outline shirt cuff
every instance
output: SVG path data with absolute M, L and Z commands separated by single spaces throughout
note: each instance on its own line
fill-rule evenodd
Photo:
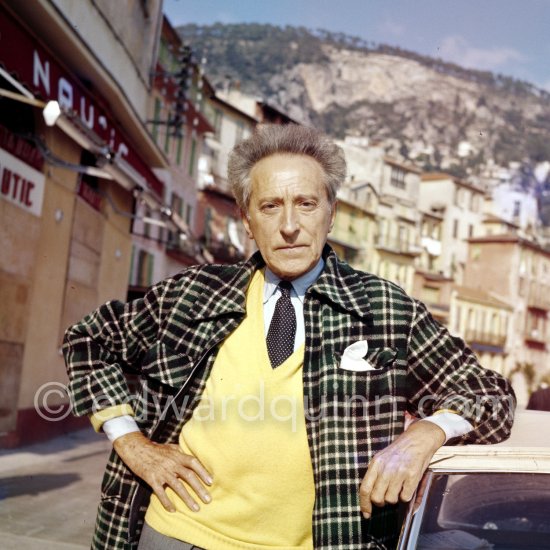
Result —
M 103 431 L 111 442 L 120 437 L 129 433 L 135 432 L 140 430 L 133 416 L 127 415 L 123 415 L 106 421 L 103 425 Z
M 439 411 L 433 415 L 425 418 L 419 421 L 428 421 L 440 427 L 445 432 L 445 443 L 452 438 L 459 437 L 474 429 L 471 423 L 459 414 L 453 412 L 443 411 Z
M 94 413 L 89 416 L 90 420 L 95 431 L 99 432 L 102 430 L 104 423 L 111 419 L 119 417 L 124 415 L 135 416 L 132 407 L 128 404 L 123 404 L 105 408 Z

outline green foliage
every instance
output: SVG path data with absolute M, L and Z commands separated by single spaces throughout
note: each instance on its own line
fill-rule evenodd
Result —
M 260 92 L 271 77 L 302 62 L 314 63 L 328 61 L 321 47 L 322 40 L 316 37 L 303 27 L 279 27 L 257 23 L 224 25 L 217 23 L 210 26 L 200 26 L 190 24 L 177 28 L 178 32 L 184 41 L 190 42 L 198 56 L 208 58 L 207 73 L 218 86 L 228 77 L 241 82 L 243 89 L 253 92 Z
M 460 164 L 454 163 L 446 169 L 446 173 L 447 172 L 455 177 L 460 179 L 464 179 L 468 176 L 468 172 L 466 168 L 462 165 Z
M 531 132 L 527 135 L 526 144 L 526 152 L 528 157 L 535 162 L 541 162 L 546 160 L 550 160 L 550 141 L 548 133 L 544 134 L 540 133 Z

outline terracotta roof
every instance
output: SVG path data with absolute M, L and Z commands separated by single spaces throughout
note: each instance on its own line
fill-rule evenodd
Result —
M 390 157 L 385 156 L 384 160 L 386 163 L 412 173 L 421 174 L 422 170 L 415 166 L 410 164 L 406 164 L 399 161 Z
M 428 181 L 451 180 L 456 184 L 473 190 L 484 194 L 486 193 L 485 189 L 481 188 L 470 182 L 465 181 L 450 174 L 442 172 L 426 172 L 421 175 L 421 181 Z
M 453 289 L 457 292 L 458 298 L 465 300 L 506 309 L 510 311 L 513 311 L 513 306 L 493 296 L 488 292 L 484 290 L 461 286 L 456 285 Z
M 424 181 L 445 180 L 449 179 L 452 180 L 456 179 L 452 175 L 442 172 L 427 172 L 423 173 L 422 172 L 421 180 Z
M 373 192 L 379 197 L 379 193 L 373 185 L 372 183 L 368 182 L 357 182 L 355 181 L 351 182 L 352 181 L 348 182 L 347 183 L 352 191 L 357 191 L 366 187 L 370 187 Z M 354 185 L 351 184 L 353 183 Z
M 473 237 L 468 239 L 468 242 L 475 243 L 505 242 L 516 243 L 520 241 L 520 237 L 515 234 L 509 233 L 505 233 L 507 234 L 489 235 L 478 237 Z
M 474 237 L 466 240 L 470 243 L 476 244 L 505 243 L 518 244 L 529 248 L 547 256 L 550 257 L 550 249 L 545 248 L 537 243 L 521 237 L 515 234 L 510 233 L 506 234 L 494 235 L 489 235 L 481 237 Z

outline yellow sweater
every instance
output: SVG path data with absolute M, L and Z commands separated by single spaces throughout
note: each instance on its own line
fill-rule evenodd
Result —
M 173 491 L 168 490 L 169 497 L 175 504 L 177 512 L 167 512 L 153 494 L 145 519 L 147 523 L 161 533 L 209 550 L 250 549 L 312 549 L 311 518 L 314 501 L 314 484 L 304 419 L 302 374 L 303 346 L 276 369 L 271 368 L 265 343 L 263 313 L 264 272 L 257 271 L 247 292 L 247 315 L 239 327 L 221 346 L 199 404 L 180 435 L 180 446 L 184 452 L 196 456 L 213 476 L 214 481 L 209 490 L 213 501 L 206 505 L 187 487 L 201 507 L 200 512 L 192 512 Z

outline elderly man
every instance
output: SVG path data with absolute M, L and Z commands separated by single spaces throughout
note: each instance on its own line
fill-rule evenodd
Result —
M 495 373 L 481 368 L 471 350 L 432 319 L 426 308 L 394 284 L 341 262 L 325 242 L 335 219 L 337 190 L 345 175 L 343 152 L 321 133 L 301 126 L 265 126 L 235 148 L 229 161 L 229 178 L 247 233 L 260 250 L 246 262 L 234 265 L 206 265 L 189 268 L 153 287 L 144 298 L 128 304 L 109 302 L 67 331 L 64 347 L 70 379 L 70 392 L 75 413 L 90 416 L 95 428 L 106 432 L 114 447 L 104 479 L 93 548 L 186 549 L 335 549 L 390 548 L 398 537 L 397 502 L 410 500 L 433 454 L 447 440 L 483 443 L 499 442 L 509 435 L 515 398 L 507 381 Z M 130 395 L 125 379 L 126 372 L 139 372 L 141 384 L 138 395 Z M 424 418 L 405 427 L 406 414 Z

